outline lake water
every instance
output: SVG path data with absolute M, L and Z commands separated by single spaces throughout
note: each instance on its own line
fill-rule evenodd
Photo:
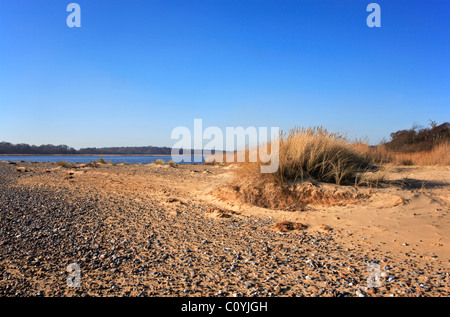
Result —
M 29 156 L 23 156 L 19 155 L 15 156 L 4 156 L 0 155 L 0 161 L 15 161 L 38 162 L 57 162 L 62 161 L 74 163 L 88 163 L 93 161 L 97 161 L 99 158 L 103 158 L 106 161 L 110 161 L 113 163 L 127 163 L 134 164 L 138 163 L 145 164 L 153 162 L 160 159 L 166 162 L 172 160 L 172 156 L 100 156 L 93 155 L 91 156 L 63 155 L 47 156 L 43 155 Z M 195 163 L 203 163 L 204 161 L 202 157 L 202 162 L 194 162 L 194 158 L 189 156 L 182 156 L 183 161 L 178 164 Z M 188 160 L 191 159 L 191 162 Z

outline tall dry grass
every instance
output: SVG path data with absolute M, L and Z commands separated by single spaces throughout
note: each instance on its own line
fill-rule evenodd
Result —
M 313 128 L 294 128 L 287 133 L 281 132 L 279 139 L 279 168 L 275 173 L 267 174 L 261 173 L 262 162 L 258 161 L 254 163 L 249 162 L 249 153 L 255 149 L 245 151 L 245 162 L 239 164 L 234 184 L 234 188 L 237 195 L 247 202 L 258 206 L 275 209 L 294 210 L 302 209 L 305 205 L 317 203 L 330 205 L 336 203 L 347 202 L 361 198 L 351 190 L 350 185 L 340 192 L 332 188 L 328 190 L 321 186 L 316 186 L 319 182 L 340 185 L 347 184 L 357 186 L 378 186 L 386 183 L 386 176 L 393 164 L 422 165 L 450 165 L 450 143 L 443 143 L 426 152 L 405 153 L 391 152 L 383 145 L 371 146 L 366 142 L 359 141 L 351 142 L 341 135 L 330 132 L 320 126 Z
M 366 142 L 358 140 L 351 143 L 351 144 L 355 151 L 356 151 L 365 157 L 369 161 L 372 163 L 377 164 L 391 163 L 395 160 L 391 152 L 387 150 L 385 145 L 381 144 L 376 146 L 371 146 Z
M 351 144 L 354 148 L 372 162 L 376 164 L 393 163 L 404 165 L 433 166 L 439 165 L 442 166 L 450 165 L 450 142 L 443 142 L 433 147 L 432 150 L 415 152 L 396 152 L 388 150 L 386 146 L 383 144 L 375 146 L 369 146 L 366 142 L 358 141 Z
M 275 173 L 265 174 L 260 172 L 261 162 L 250 163 L 250 162 L 241 163 L 237 173 L 235 188 L 243 199 L 248 202 L 259 206 L 280 209 L 293 209 L 304 206 L 306 202 L 311 204 L 311 199 L 323 201 L 329 201 L 333 199 L 332 194 L 318 190 L 314 187 L 298 185 L 305 181 L 315 181 L 336 184 L 353 183 L 358 175 L 370 166 L 370 162 L 365 154 L 358 151 L 341 135 L 330 132 L 320 126 L 312 128 L 294 128 L 287 133 L 281 132 L 279 139 L 279 168 Z
M 391 152 L 395 162 L 401 164 L 408 165 L 431 166 L 443 166 L 450 165 L 450 142 L 446 142 L 435 146 L 432 150 L 428 151 L 414 152 L 410 153 L 398 152 Z
M 303 180 L 310 178 L 318 181 L 339 184 L 353 180 L 357 172 L 369 165 L 367 158 L 359 152 L 341 135 L 330 132 L 320 127 L 313 128 L 297 128 L 292 130 L 286 134 L 282 134 L 280 138 L 279 161 L 279 169 L 274 175 L 277 181 L 281 184 L 291 181 Z

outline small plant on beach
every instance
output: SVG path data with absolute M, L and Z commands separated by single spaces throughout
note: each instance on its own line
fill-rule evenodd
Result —
M 97 163 L 102 164 L 107 164 L 107 163 L 103 158 L 99 158 L 97 161 Z
M 88 163 L 87 162 L 86 167 L 90 167 L 97 168 L 99 167 L 99 163 L 96 161 L 92 161 Z
M 68 162 L 64 161 L 59 161 L 55 163 L 56 166 L 66 168 L 70 168 L 71 166 Z
M 226 159 L 224 154 L 222 161 L 223 159 L 223 162 L 218 161 L 215 159 L 210 160 L 206 159 L 204 164 L 207 165 L 218 166 L 222 166 L 222 167 L 227 165 L 226 163 Z
M 172 160 L 169 161 L 165 164 L 167 164 L 172 167 L 178 167 L 178 165 Z
M 157 159 L 154 163 L 157 165 L 164 165 L 165 163 L 165 161 L 161 159 Z

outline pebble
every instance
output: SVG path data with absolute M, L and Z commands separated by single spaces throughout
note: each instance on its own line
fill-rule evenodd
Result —
M 419 267 L 413 257 L 408 262 L 390 260 L 388 265 L 382 266 L 381 283 L 390 290 L 364 291 L 358 288 L 367 286 L 368 264 L 384 258 L 385 254 L 356 245 L 347 250 L 340 244 L 339 235 L 325 232 L 308 232 L 279 234 L 270 229 L 274 219 L 247 218 L 233 215 L 215 219 L 207 215 L 208 204 L 189 200 L 176 206 L 181 212 L 175 217 L 169 213 L 167 202 L 158 200 L 151 190 L 176 196 L 172 188 L 150 184 L 148 193 L 144 190 L 123 189 L 125 195 L 120 195 L 101 186 L 101 175 L 96 186 L 88 187 L 79 183 L 76 173 L 71 180 L 64 180 L 65 171 L 55 172 L 51 163 L 30 165 L 24 163 L 27 173 L 16 173 L 14 165 L 0 162 L 0 296 L 184 296 L 188 295 L 205 296 L 325 296 L 350 296 L 365 297 L 377 295 L 392 296 L 418 296 L 420 291 L 427 296 L 448 296 L 448 287 L 437 256 L 425 267 Z M 97 169 L 113 177 L 123 174 L 125 169 L 132 174 L 153 177 L 152 173 L 168 178 L 182 178 L 189 173 L 189 167 L 179 165 L 177 169 L 159 169 L 129 165 Z M 70 263 L 79 263 L 81 271 L 81 283 L 89 287 L 80 292 L 64 284 L 68 275 L 66 268 Z M 43 179 L 40 185 L 17 183 L 18 175 L 22 178 L 38 176 Z M 51 186 L 64 181 L 67 186 Z M 403 279 L 403 272 L 409 272 L 407 279 Z M 258 229 L 249 230 L 249 225 Z M 20 272 L 20 276 L 10 272 Z

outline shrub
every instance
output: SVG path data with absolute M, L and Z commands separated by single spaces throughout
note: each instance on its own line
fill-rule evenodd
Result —
M 92 161 L 88 163 L 84 166 L 89 167 L 97 168 L 99 167 L 99 163 L 96 161 Z
M 439 125 L 435 121 L 431 121 L 430 128 L 419 129 L 418 125 L 414 125 L 410 130 L 401 130 L 391 133 L 391 141 L 387 142 L 386 145 L 390 151 L 401 152 L 419 152 L 432 150 L 436 145 L 450 141 L 450 123 L 446 122 Z
M 166 164 L 170 165 L 172 167 L 178 167 L 178 165 L 172 160 L 171 160 L 166 163 Z
M 64 161 L 59 161 L 55 163 L 57 165 L 55 166 L 66 168 L 70 168 L 71 166 L 68 162 Z

